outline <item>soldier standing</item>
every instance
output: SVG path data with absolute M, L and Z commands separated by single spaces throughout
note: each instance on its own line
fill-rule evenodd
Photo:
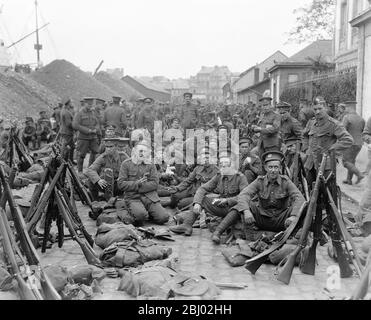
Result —
M 191 93 L 184 93 L 183 98 L 184 96 L 184 103 L 181 114 L 181 119 L 183 119 L 183 123 L 182 126 L 185 130 L 189 129 L 193 129 L 196 128 L 198 120 L 198 116 L 197 105 L 193 104 L 192 101 L 193 94 Z
M 115 128 L 115 132 L 118 137 L 123 137 L 124 130 L 126 129 L 127 125 L 126 126 L 127 120 L 124 108 L 120 106 L 120 103 L 122 98 L 120 97 L 115 96 L 114 98 L 113 96 L 113 104 L 104 111 L 103 126 L 105 127 L 109 126 L 113 126 Z
M 137 128 L 142 129 L 146 129 L 151 133 L 153 133 L 154 123 L 154 110 L 153 112 L 154 104 L 154 100 L 151 98 L 145 98 L 143 101 L 144 105 L 142 110 L 140 112 L 138 118 L 137 124 Z
M 309 121 L 303 132 L 303 146 L 302 150 L 306 153 L 306 159 L 304 167 L 307 172 L 306 176 L 308 181 L 308 185 L 311 186 L 316 179 L 317 172 L 324 154 L 330 151 L 343 151 L 346 149 L 351 147 L 353 143 L 353 138 L 345 129 L 343 125 L 336 120 L 332 118 L 327 114 L 326 103 L 323 99 L 316 99 L 314 107 L 315 118 Z M 332 170 L 329 157 L 325 169 L 325 173 Z
M 264 97 L 259 100 L 261 103 L 261 113 L 259 123 L 258 125 L 253 125 L 252 130 L 256 133 L 260 133 L 260 138 L 258 143 L 259 153 L 261 155 L 269 151 L 280 151 L 281 147 L 281 141 L 279 132 L 281 124 L 281 116 L 275 113 L 271 104 L 273 99 L 269 97 Z
M 83 164 L 86 156 L 90 151 L 89 166 L 95 161 L 96 155 L 99 151 L 98 135 L 100 130 L 100 124 L 98 119 L 93 111 L 93 98 L 85 98 L 84 101 L 85 101 L 84 106 L 75 116 L 73 122 L 73 127 L 78 133 L 77 141 L 78 159 L 77 164 L 78 168 L 78 172 L 83 172 Z
M 73 118 L 74 116 L 73 107 L 69 98 L 64 105 L 61 111 L 60 118 L 61 116 L 60 129 L 60 136 L 62 144 L 62 149 L 63 157 L 68 159 L 72 162 L 74 161 L 74 157 L 75 143 L 74 139 Z M 66 148 L 69 147 L 69 149 Z
M 347 112 L 343 118 L 343 124 L 346 130 L 349 132 L 353 139 L 353 145 L 344 151 L 343 156 L 343 163 L 344 167 L 348 170 L 347 179 L 342 183 L 352 185 L 352 179 L 353 175 L 357 175 L 357 180 L 356 184 L 360 183 L 364 177 L 364 176 L 355 165 L 357 157 L 362 148 L 363 142 L 362 137 L 363 131 L 365 127 L 365 121 L 362 117 L 357 114 L 356 109 L 356 101 L 349 101 L 344 104 Z
M 278 109 L 281 116 L 281 124 L 280 131 L 282 140 L 285 141 L 289 139 L 294 138 L 301 139 L 302 132 L 303 128 L 301 126 L 300 122 L 290 115 L 290 113 L 292 106 L 288 103 L 284 102 L 280 102 L 276 107 Z

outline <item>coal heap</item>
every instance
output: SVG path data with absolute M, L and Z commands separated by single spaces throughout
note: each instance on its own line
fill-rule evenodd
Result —
M 38 82 L 48 88 L 63 99 L 71 98 L 76 105 L 84 97 L 95 97 L 107 100 L 111 100 L 113 95 L 114 96 L 120 95 L 119 94 L 94 78 L 91 74 L 83 71 L 71 63 L 65 60 L 56 60 L 38 70 L 32 73 L 31 77 Z

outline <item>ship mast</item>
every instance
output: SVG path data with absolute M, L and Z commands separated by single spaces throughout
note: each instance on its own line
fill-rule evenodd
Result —
M 41 67 L 40 52 L 42 49 L 42 45 L 40 44 L 39 37 L 38 17 L 38 2 L 39 1 L 35 0 L 35 4 L 36 18 L 36 43 L 34 46 L 34 48 L 37 52 L 37 68 L 39 68 Z

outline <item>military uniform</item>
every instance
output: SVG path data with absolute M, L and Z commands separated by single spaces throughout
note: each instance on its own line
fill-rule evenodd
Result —
M 127 119 L 125 111 L 119 104 L 119 99 L 121 100 L 122 99 L 118 97 L 114 97 L 114 105 L 113 105 L 109 107 L 104 111 L 103 122 L 103 127 L 112 126 L 115 128 L 115 132 L 117 136 L 122 137 L 124 132 L 126 128 Z
M 190 129 L 192 129 L 196 128 L 198 121 L 198 116 L 199 118 L 198 111 L 198 106 L 197 106 L 190 101 L 185 103 L 182 107 L 180 118 L 181 119 L 183 119 L 182 126 L 185 130 Z M 189 93 L 184 93 L 184 98 L 190 97 L 191 100 L 192 98 L 193 94 Z
M 43 142 L 46 143 L 50 143 L 53 135 L 52 134 L 52 126 L 50 121 L 47 117 L 45 111 L 43 111 L 39 113 L 41 117 L 40 117 L 37 122 L 36 132 L 38 148 L 42 147 L 41 143 Z
M 74 156 L 75 144 L 74 139 L 73 118 L 73 114 L 72 107 L 69 105 L 64 105 L 61 111 L 60 118 L 60 136 L 62 143 L 63 157 L 73 161 Z M 69 151 L 65 148 L 70 147 Z
M 26 120 L 26 125 L 22 133 L 22 140 L 26 147 L 30 148 L 30 143 L 32 144 L 32 148 L 35 149 L 36 147 L 36 142 L 37 138 L 36 133 L 36 127 L 32 118 L 28 117 Z
M 180 208 L 184 208 L 193 202 L 193 198 L 196 192 L 201 185 L 209 181 L 218 173 L 218 168 L 214 165 L 204 166 L 206 165 L 197 165 L 188 178 L 183 181 L 182 183 L 175 187 L 176 191 L 171 197 L 171 201 L 170 206 L 174 208 L 177 206 Z
M 281 119 L 281 126 L 280 130 L 281 134 L 281 137 L 283 141 L 294 138 L 301 139 L 302 131 L 303 129 L 299 121 L 289 115 L 286 116 Z
M 82 172 L 83 168 L 83 164 L 86 154 L 90 151 L 91 155 L 89 161 L 89 167 L 95 160 L 95 156 L 99 151 L 98 134 L 100 130 L 100 125 L 99 120 L 96 116 L 93 110 L 89 110 L 84 106 L 75 116 L 73 122 L 73 128 L 78 131 L 77 142 L 77 149 L 79 154 L 78 159 L 78 171 Z
M 193 204 L 199 204 L 209 213 L 216 216 L 224 218 L 228 213 L 233 206 L 237 204 L 237 197 L 239 194 L 248 184 L 246 177 L 241 173 L 239 172 L 234 175 L 230 176 L 222 176 L 220 172 L 213 178 L 208 182 L 202 185 L 197 191 L 194 197 Z M 227 205 L 224 207 L 219 207 L 213 204 L 213 200 L 205 195 L 208 193 L 213 193 L 218 194 L 220 199 L 227 199 Z
M 262 111 L 259 122 L 259 125 L 262 129 L 260 133 L 260 138 L 259 145 L 260 153 L 261 155 L 268 151 L 280 150 L 281 146 L 281 140 L 279 130 L 280 132 L 281 121 L 281 117 L 276 113 L 272 110 L 267 111 L 269 112 L 263 113 Z
M 357 169 L 355 165 L 357 157 L 362 148 L 363 143 L 362 136 L 363 131 L 365 127 L 365 120 L 354 111 L 353 112 L 346 114 L 343 119 L 343 124 L 346 130 L 349 132 L 353 139 L 353 145 L 344 151 L 343 156 L 343 163 L 344 167 L 348 170 L 348 174 L 347 179 L 345 183 L 352 184 L 352 178 L 355 174 L 358 178 L 358 184 L 362 178 L 363 179 L 362 173 Z
M 119 176 L 121 165 L 123 161 L 127 160 L 127 156 L 125 154 L 117 152 L 111 155 L 106 152 L 99 156 L 90 167 L 86 170 L 85 174 L 88 178 L 90 183 L 89 184 L 89 189 L 93 196 L 94 200 L 98 200 L 98 195 L 99 191 L 104 191 L 97 184 L 99 180 L 104 179 L 104 171 L 107 169 L 111 169 L 113 172 L 113 177 L 115 181 L 113 189 L 114 189 L 114 196 L 121 195 L 117 187 L 117 180 Z
M 129 208 L 129 213 L 135 218 L 136 224 L 141 225 L 148 218 L 148 214 L 156 224 L 163 224 L 167 222 L 170 217 L 160 203 L 160 199 L 157 192 L 159 181 L 157 174 L 155 164 L 135 164 L 130 158 L 122 163 L 120 170 L 118 182 L 118 188 L 124 192 L 124 198 L 127 200 Z M 147 174 L 147 182 L 141 184 L 137 181 L 145 176 Z
M 305 201 L 303 196 L 295 185 L 290 180 L 287 176 L 280 175 L 275 181 L 270 181 L 267 176 L 260 176 L 251 184 L 242 191 L 238 197 L 238 202 L 234 208 L 236 210 L 242 213 L 247 210 L 250 210 L 254 217 L 257 227 L 263 230 L 275 232 L 279 232 L 285 230 L 285 222 L 287 218 L 297 215 L 302 205 Z M 252 201 L 256 195 L 258 199 L 258 202 Z
M 303 151 L 306 151 L 307 158 L 304 166 L 307 171 L 314 169 L 317 170 L 322 160 L 322 155 L 331 148 L 337 150 L 343 150 L 352 146 L 353 140 L 350 134 L 345 129 L 343 125 L 336 120 L 326 115 L 325 118 L 320 121 L 313 119 L 309 121 L 303 132 Z M 325 170 L 331 170 L 330 159 L 328 159 Z

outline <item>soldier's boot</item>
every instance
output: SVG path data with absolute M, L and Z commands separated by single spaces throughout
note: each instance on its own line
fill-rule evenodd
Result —
M 216 228 L 212 236 L 212 241 L 216 244 L 220 244 L 221 240 L 220 238 L 224 231 L 228 229 L 231 226 L 238 222 L 240 214 L 236 211 L 234 210 L 228 213 L 228 214 Z
M 169 228 L 170 230 L 171 231 L 178 234 L 183 234 L 186 236 L 191 236 L 193 232 L 193 225 L 195 222 L 197 218 L 197 216 L 193 211 L 189 211 L 189 212 L 183 219 L 183 223 L 179 225 L 175 226 Z
M 344 184 L 352 185 L 353 172 L 351 171 L 349 167 L 347 167 L 347 176 L 346 180 L 343 181 Z

